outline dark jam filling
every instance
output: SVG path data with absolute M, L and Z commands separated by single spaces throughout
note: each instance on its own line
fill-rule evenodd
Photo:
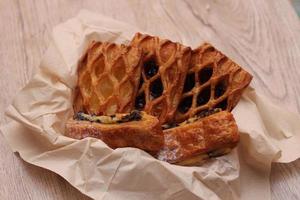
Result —
M 121 123 L 133 121 L 138 121 L 142 119 L 142 117 L 141 112 L 137 110 L 135 110 L 131 111 L 128 115 L 123 116 L 120 120 L 117 121 L 117 123 Z
M 153 99 L 160 97 L 162 95 L 164 88 L 162 82 L 160 78 L 157 79 L 151 83 L 150 88 L 150 94 Z
M 201 106 L 204 105 L 210 100 L 211 92 L 210 93 L 211 89 L 210 86 L 208 86 L 205 88 L 198 94 L 197 99 L 197 106 Z
M 145 106 L 146 102 L 145 98 L 145 94 L 143 93 L 139 95 L 138 95 L 135 100 L 135 109 L 140 110 L 142 110 Z
M 169 123 L 167 124 L 163 124 L 162 127 L 163 131 L 164 130 L 176 127 L 179 125 L 176 123 Z
M 228 103 L 227 102 L 227 98 L 225 99 L 216 105 L 217 108 L 221 108 L 222 110 L 226 110 L 227 108 Z
M 204 110 L 200 112 L 196 115 L 198 119 L 199 118 L 203 118 L 216 113 L 221 111 L 223 110 L 219 108 L 215 108 L 215 109 Z
M 189 97 L 185 97 L 179 104 L 178 109 L 180 113 L 185 113 L 189 110 L 192 105 L 193 97 L 191 96 L 187 96 Z
M 148 79 L 152 77 L 158 72 L 158 68 L 159 68 L 154 59 L 150 59 L 150 60 L 144 63 L 144 71 L 145 75 L 147 78 Z
M 213 68 L 211 66 L 207 66 L 203 68 L 203 70 L 202 68 L 198 74 L 200 84 L 203 84 L 209 80 L 210 80 L 211 77 L 213 73 Z
M 209 152 L 206 154 L 210 157 L 208 158 L 212 158 L 222 156 L 230 152 L 231 150 L 231 148 L 227 147 L 223 148 L 220 148 Z
M 188 74 L 185 80 L 184 88 L 183 91 L 184 93 L 189 91 L 192 90 L 192 89 L 195 85 L 195 74 L 193 73 L 189 73 L 191 74 Z
M 137 110 L 134 110 L 127 114 L 121 117 L 121 119 L 117 120 L 116 123 L 123 123 L 133 121 L 140 121 L 142 118 L 142 114 L 141 112 Z M 83 121 L 88 121 L 93 122 L 102 123 L 106 124 L 99 119 L 91 120 L 94 117 L 96 117 L 96 115 L 89 115 L 82 112 L 79 112 L 75 114 L 73 118 L 76 120 Z M 112 119 L 116 117 L 116 115 L 111 115 L 107 117 L 110 117 Z M 108 124 L 110 123 L 106 123 Z
M 215 98 L 217 98 L 223 95 L 226 91 L 227 87 L 226 85 L 227 85 L 225 80 L 223 80 L 219 82 L 215 87 Z
M 190 120 L 188 119 L 182 123 L 188 124 L 192 123 L 200 119 L 211 115 L 222 111 L 223 110 L 219 108 L 216 108 L 212 109 L 206 110 L 199 112 L 196 116 L 194 120 Z M 169 129 L 180 126 L 181 123 L 168 123 L 170 124 L 166 124 L 162 125 L 162 129 L 164 130 Z

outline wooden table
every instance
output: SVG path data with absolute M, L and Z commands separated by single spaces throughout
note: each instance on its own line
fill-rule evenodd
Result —
M 107 0 L 103 1 L 81 0 L 46 0 L 42 1 L 34 0 L 0 0 L 0 66 L 1 70 L 0 77 L 0 88 L 1 94 L 0 109 L 1 113 L 0 122 L 6 123 L 3 112 L 20 89 L 27 83 L 34 73 L 49 43 L 52 28 L 59 23 L 77 14 L 80 9 L 84 8 L 110 16 L 116 19 L 125 21 L 138 26 L 145 30 L 158 29 L 163 30 L 168 28 L 165 23 L 173 23 L 188 32 L 189 22 L 193 22 L 201 31 L 201 37 L 211 42 L 239 63 L 247 68 L 255 77 L 252 84 L 258 91 L 263 93 L 278 104 L 296 112 L 300 112 L 300 29 L 299 20 L 288 0 L 249 0 L 245 1 L 235 0 L 206 0 L 164 1 L 143 1 L 133 0 L 129 1 Z M 30 165 L 22 161 L 17 155 L 13 154 L 1 134 L 0 145 L 0 199 L 18 200 L 34 199 L 89 199 L 76 190 L 60 177 L 52 172 Z M 287 164 L 273 164 L 271 178 L 272 199 L 300 199 L 300 160 Z

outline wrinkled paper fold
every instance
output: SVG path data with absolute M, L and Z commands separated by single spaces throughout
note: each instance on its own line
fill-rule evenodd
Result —
M 269 175 L 271 167 L 271 162 L 290 162 L 300 157 L 300 115 L 288 112 L 276 106 L 262 96 L 257 94 L 253 88 L 247 88 L 240 102 L 233 112 L 240 130 L 241 141 L 237 149 L 227 155 L 212 159 L 200 167 L 185 167 L 173 165 L 155 159 L 139 149 L 131 148 L 124 148 L 113 150 L 106 146 L 102 141 L 92 138 L 86 138 L 80 141 L 63 136 L 65 122 L 72 114 L 72 89 L 75 85 L 77 62 L 91 40 L 107 41 L 119 43 L 127 43 L 137 31 L 143 32 L 137 28 L 110 18 L 85 11 L 81 11 L 79 15 L 56 27 L 53 32 L 53 39 L 41 63 L 39 70 L 32 80 L 22 89 L 6 112 L 11 121 L 0 128 L 2 132 L 13 151 L 18 152 L 25 161 L 52 171 L 58 174 L 83 193 L 95 199 L 207 199 L 270 199 Z M 158 35 L 161 33 L 152 33 Z

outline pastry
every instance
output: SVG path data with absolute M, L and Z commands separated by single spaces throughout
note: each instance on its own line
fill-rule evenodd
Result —
M 164 147 L 156 157 L 161 160 L 180 165 L 196 165 L 211 157 L 219 156 L 230 152 L 237 144 L 239 140 L 238 129 L 232 114 L 228 112 L 233 109 L 238 102 L 244 89 L 248 86 L 252 78 L 252 76 L 238 65 L 213 47 L 212 45 L 205 43 L 198 48 L 193 50 L 191 58 L 188 72 L 185 79 L 183 92 L 177 109 L 175 115 L 175 119 L 173 123 L 167 123 L 163 125 L 165 142 Z
M 92 137 L 100 139 L 112 148 L 131 147 L 135 147 L 146 151 L 152 154 L 156 152 L 162 148 L 164 140 L 160 124 L 157 118 L 140 111 L 133 111 L 126 114 L 117 114 L 109 116 L 98 116 L 86 114 L 80 112 L 75 115 L 74 118 L 69 120 L 66 125 L 65 135 L 72 138 L 77 139 L 82 139 L 88 137 Z
M 118 45 L 113 43 L 92 42 L 79 62 L 78 71 L 78 83 L 75 90 L 74 105 L 74 112 L 76 113 L 82 111 L 89 114 L 104 115 L 111 115 L 117 113 L 129 112 L 133 109 L 134 101 L 137 91 L 137 86 L 139 82 L 141 72 L 142 56 L 142 52 L 139 48 L 122 45 Z
M 174 115 L 181 96 L 184 81 L 188 68 L 189 60 L 190 62 L 191 49 L 180 44 L 166 39 L 162 39 L 144 34 L 137 33 L 131 41 L 132 46 L 141 48 L 144 54 L 142 70 L 140 82 L 138 89 L 138 93 L 135 102 L 135 109 L 142 110 L 154 116 L 157 116 L 162 124 L 173 120 Z
M 92 137 L 100 139 L 112 148 L 131 147 L 139 148 L 152 154 L 158 151 L 163 145 L 163 136 L 159 121 L 157 118 L 142 112 L 133 110 L 136 95 L 141 72 L 143 55 L 140 48 L 110 43 L 92 42 L 80 61 L 78 68 L 78 82 L 75 90 L 74 105 L 74 118 L 69 120 L 66 124 L 65 135 L 75 139 L 82 139 L 86 137 Z
M 74 107 L 75 117 L 67 122 L 65 135 L 77 139 L 82 139 L 86 137 L 92 137 L 100 139 L 112 148 L 135 147 L 147 152 L 161 160 L 180 165 L 196 165 L 211 157 L 219 156 L 227 153 L 238 144 L 239 139 L 238 128 L 233 117 L 230 112 L 238 102 L 243 91 L 250 83 L 252 76 L 235 63 L 212 46 L 206 43 L 194 50 L 172 41 L 144 34 L 137 33 L 132 40 L 130 46 L 120 45 L 109 43 L 93 42 L 79 62 L 78 73 L 78 83 L 75 90 Z
M 202 164 L 203 161 L 209 158 L 223 155 L 230 152 L 237 144 L 239 140 L 238 128 L 232 114 L 226 111 L 221 111 L 218 109 L 209 111 L 205 114 L 191 118 L 179 124 L 164 130 L 164 146 L 157 155 L 157 159 L 180 165 L 193 165 Z
M 231 111 L 238 102 L 244 89 L 248 86 L 252 78 L 251 75 L 211 45 L 206 43 L 194 50 L 193 49 L 188 73 L 185 80 L 183 92 L 175 117 L 176 122 L 180 122 L 213 108 L 220 108 L 223 110 Z

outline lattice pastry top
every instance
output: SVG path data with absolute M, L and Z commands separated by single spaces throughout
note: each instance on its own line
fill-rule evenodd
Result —
M 112 43 L 92 42 L 88 49 L 79 62 L 78 71 L 78 83 L 75 90 L 74 105 L 74 112 L 82 111 L 90 114 L 103 115 L 111 115 L 117 112 L 120 113 L 129 112 L 133 109 L 134 101 L 137 91 L 137 86 L 139 82 L 141 72 L 142 56 L 142 52 L 140 48 L 114 44 Z
M 144 53 L 142 72 L 138 91 L 138 95 L 136 99 L 135 106 L 136 109 L 143 110 L 150 114 L 158 117 L 161 123 L 172 121 L 177 107 L 179 103 L 182 92 L 185 77 L 187 72 L 191 54 L 191 49 L 180 44 L 164 39 L 143 34 L 137 33 L 132 40 L 131 45 L 137 47 L 141 48 Z
M 242 92 L 249 84 L 252 78 L 252 76 L 238 65 L 212 46 L 212 45 L 205 43 L 198 48 L 193 50 L 188 73 L 185 80 L 183 92 L 175 117 L 176 121 L 179 122 L 200 114 L 214 108 L 220 108 L 223 110 L 231 111 L 240 99 Z

